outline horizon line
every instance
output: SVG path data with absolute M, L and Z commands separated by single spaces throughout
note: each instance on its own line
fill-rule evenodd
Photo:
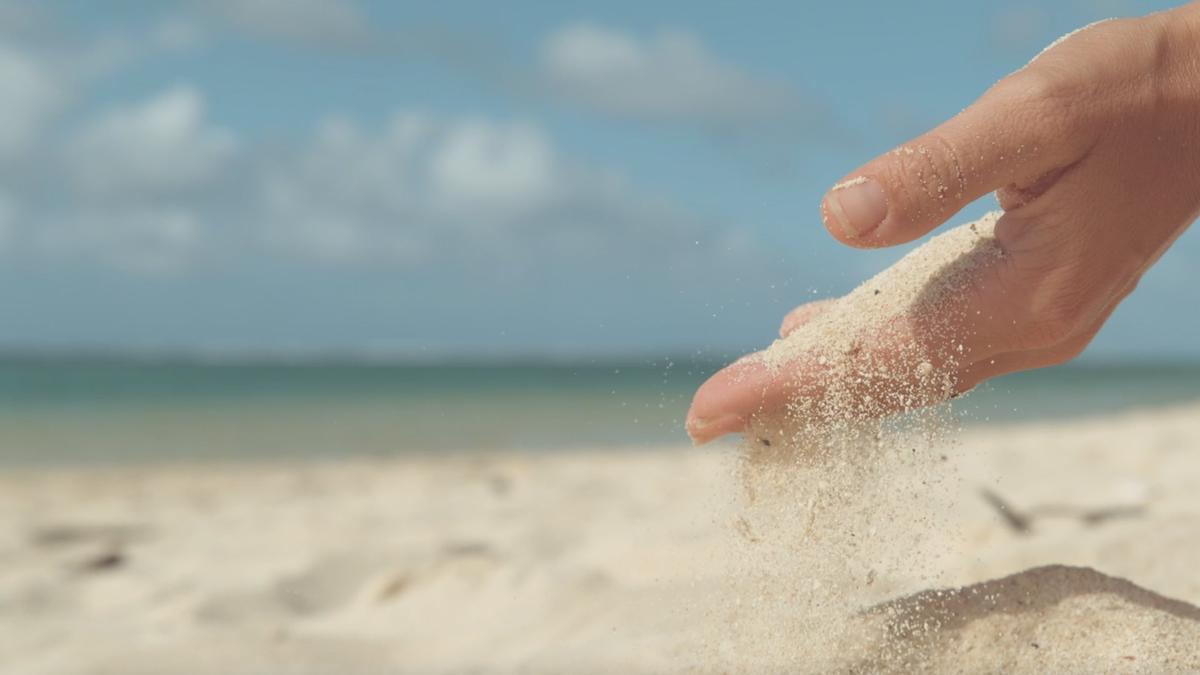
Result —
M 425 351 L 336 348 L 286 349 L 248 348 L 242 349 L 93 347 L 71 346 L 53 347 L 0 346 L 0 363 L 99 362 L 142 364 L 241 365 L 362 365 L 434 367 L 438 366 L 523 367 L 558 366 L 656 366 L 691 365 L 718 366 L 745 352 L 731 350 L 727 353 L 702 354 L 693 349 L 686 354 L 666 352 L 576 352 L 520 351 L 487 353 L 449 350 L 437 353 Z M 1165 354 L 1158 353 L 1101 354 L 1085 355 L 1063 366 L 1160 366 L 1200 365 L 1200 354 Z

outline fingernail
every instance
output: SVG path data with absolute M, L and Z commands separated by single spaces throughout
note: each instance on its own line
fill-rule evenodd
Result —
M 881 185 L 874 180 L 863 176 L 859 176 L 838 184 L 831 188 L 825 199 L 827 218 L 848 237 L 854 238 L 863 236 L 877 228 L 887 215 L 887 204 L 886 195 Z
M 743 419 L 737 415 L 726 415 L 712 419 L 696 418 L 689 421 L 687 425 L 687 432 L 697 446 L 729 433 L 740 431 L 744 425 Z

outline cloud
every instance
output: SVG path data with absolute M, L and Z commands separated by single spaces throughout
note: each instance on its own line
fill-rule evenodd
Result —
M 801 92 L 790 81 L 756 74 L 716 55 L 696 34 L 682 30 L 668 30 L 646 37 L 590 23 L 571 23 L 545 36 L 534 64 L 524 61 L 486 31 L 471 31 L 434 24 L 384 28 L 371 24 L 357 5 L 344 1 L 224 0 L 214 5 L 199 5 L 227 24 L 260 37 L 313 47 L 353 50 L 356 56 L 407 63 L 415 59 L 437 63 L 510 95 L 568 102 L 590 112 L 629 121 L 692 130 L 726 141 L 764 145 L 828 136 L 831 131 L 841 133 L 822 104 Z
M 535 210 L 546 205 L 560 187 L 557 183 L 558 158 L 548 139 L 539 129 L 526 125 L 497 126 L 483 121 L 474 120 L 460 123 L 446 133 L 440 145 L 432 155 L 430 165 L 430 181 L 438 207 L 446 211 L 463 210 L 469 213 L 483 213 L 511 215 Z
M 548 36 L 541 47 L 541 72 L 547 89 L 554 95 L 607 114 L 642 122 L 692 125 L 710 131 L 736 131 L 756 127 L 798 126 L 814 119 L 818 110 L 785 81 L 757 76 L 717 57 L 693 34 L 682 31 L 664 31 L 646 39 L 601 26 L 580 23 L 564 27 Z
M 630 188 L 618 175 L 565 158 L 542 129 L 530 124 L 474 118 L 440 119 L 419 113 L 399 112 L 383 128 L 372 131 L 345 120 L 328 120 L 308 146 L 273 161 L 261 178 L 259 222 L 265 226 L 268 245 L 325 262 L 386 261 L 416 266 L 484 259 L 496 267 L 516 267 L 563 252 L 586 256 L 612 249 L 613 243 L 637 240 L 644 249 L 675 246 L 704 225 L 681 211 Z
M 172 87 L 144 101 L 119 106 L 97 113 L 80 107 L 90 87 L 142 60 L 196 46 L 180 21 L 150 20 L 145 28 L 129 32 L 77 33 L 39 5 L 0 0 L 0 186 L 9 196 L 0 200 L 0 240 L 6 253 L 34 256 L 30 259 L 89 261 L 142 273 L 182 269 L 200 239 L 203 202 L 212 198 L 212 183 L 236 155 L 237 145 L 231 133 L 206 121 L 203 97 L 190 87 Z
M 421 214 L 413 208 L 422 187 L 414 184 L 413 152 L 425 136 L 423 121 L 415 117 L 398 117 L 376 137 L 369 137 L 349 120 L 328 120 L 307 147 L 294 149 L 267 165 L 259 179 L 258 207 L 262 214 L 261 223 L 268 246 L 324 261 L 354 261 L 372 257 L 410 262 L 424 256 L 424 242 L 414 236 L 414 220 Z
M 43 260 L 112 267 L 134 274 L 162 275 L 228 264 L 231 255 L 247 261 L 270 258 L 287 265 L 382 266 L 436 277 L 451 268 L 489 275 L 607 273 L 613 266 L 596 262 L 608 258 L 637 268 L 636 259 L 677 266 L 706 255 L 696 242 L 740 250 L 715 222 L 629 183 L 619 172 L 571 157 L 537 123 L 474 116 L 450 117 L 400 110 L 378 127 L 350 119 L 329 119 L 308 137 L 267 144 L 246 143 L 209 117 L 202 92 L 186 84 L 169 87 L 142 99 L 59 116 L 84 99 L 82 87 L 150 56 L 194 48 L 206 40 L 205 23 L 189 13 L 163 15 L 135 34 L 52 38 L 19 44 L 0 34 L 0 152 L 38 151 L 29 162 L 0 164 L 0 184 L 20 199 L 18 221 L 15 202 L 0 215 L 0 228 L 11 232 L 7 251 Z M 367 28 L 352 3 L 229 1 L 208 6 L 246 31 L 285 40 L 318 41 L 346 39 Z M 718 62 L 696 42 L 669 36 L 653 44 L 647 67 L 667 79 L 664 63 L 694 68 L 696 81 L 717 74 L 727 93 L 740 86 L 751 97 L 760 82 Z M 628 114 L 687 115 L 710 126 L 751 113 L 748 105 L 714 113 L 716 101 L 685 87 L 678 90 L 710 105 L 706 117 L 665 97 L 646 109 L 646 99 L 630 98 L 621 104 Z M 577 53 L 560 76 L 588 66 Z
M 352 44 L 363 39 L 368 35 L 367 23 L 358 6 L 347 0 L 216 0 L 198 5 L 252 35 L 305 43 Z
M 651 257 L 678 263 L 689 254 L 704 255 L 693 242 L 726 241 L 711 222 L 629 184 L 618 172 L 586 163 L 563 152 L 546 131 L 535 123 L 475 117 L 450 117 L 400 110 L 381 126 L 366 126 L 352 119 L 328 119 L 307 138 L 279 144 L 245 145 L 206 115 L 204 95 L 192 86 L 178 85 L 144 98 L 91 113 L 64 133 L 60 150 L 42 152 L 20 171 L 28 178 L 21 189 L 20 223 L 0 212 L 13 234 L 12 241 L 37 259 L 112 267 L 134 274 L 164 275 L 228 264 L 231 257 L 252 260 L 272 259 L 287 265 L 378 266 L 436 275 L 453 268 L 498 278 L 568 266 L 603 274 L 606 266 L 585 264 L 606 256 L 627 260 Z
M 117 196 L 125 194 L 169 194 L 196 188 L 210 182 L 234 155 L 237 146 L 231 131 L 207 123 L 202 95 L 190 86 L 175 86 L 142 103 L 113 109 L 87 124 L 75 134 L 67 150 L 68 163 L 79 190 L 92 195 Z
M 79 209 L 58 217 L 52 216 L 36 234 L 35 239 L 38 250 L 51 259 L 90 260 L 137 274 L 159 276 L 178 273 L 189 264 L 201 239 L 203 229 L 196 214 L 187 209 L 136 204 L 103 209 Z
M 191 86 L 172 86 L 140 102 L 116 106 L 85 119 L 66 138 L 60 152 L 41 152 L 22 171 L 42 177 L 28 182 L 24 192 L 20 223 L 11 225 L 19 240 L 32 246 L 30 252 L 51 261 L 91 262 L 139 274 L 161 275 L 181 272 L 198 259 L 200 246 L 225 215 L 224 174 L 238 161 L 238 146 L 231 132 L 207 121 L 203 96 Z
M 221 0 L 211 3 L 192 2 L 192 21 L 214 32 L 232 29 L 273 44 L 385 63 L 408 64 L 418 61 L 434 64 L 507 97 L 567 104 L 600 120 L 639 124 L 654 130 L 697 134 L 760 175 L 788 175 L 795 167 L 795 149 L 804 142 L 852 141 L 852 135 L 830 112 L 827 105 L 783 78 L 756 73 L 715 53 L 697 34 L 683 30 L 665 30 L 645 36 L 590 23 L 569 23 L 545 35 L 532 57 L 513 51 L 494 30 L 442 24 L 425 18 L 396 25 L 371 21 L 367 13 L 351 1 Z
M 48 133 L 59 122 L 60 114 L 84 97 L 89 87 L 136 62 L 191 48 L 198 44 L 198 35 L 191 32 L 186 21 L 177 17 L 153 23 L 148 29 L 128 33 L 74 34 L 38 5 L 0 0 L 0 161 L 21 157 L 31 149 L 46 146 Z
M 32 55 L 0 41 L 0 159 L 11 158 L 25 152 L 36 143 L 48 122 L 59 112 L 65 102 L 66 96 L 60 75 L 52 68 Z

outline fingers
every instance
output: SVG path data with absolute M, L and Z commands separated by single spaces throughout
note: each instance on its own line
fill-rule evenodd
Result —
M 687 417 L 686 428 L 695 443 L 701 445 L 721 436 L 743 430 L 754 412 L 780 407 L 786 403 L 790 391 L 794 392 L 795 387 L 788 387 L 785 379 L 771 374 L 762 362 L 759 354 L 751 354 L 721 370 L 702 385 L 695 395 Z M 786 336 L 829 308 L 836 299 L 824 299 L 800 305 L 786 315 L 780 327 L 780 337 Z
M 796 390 L 784 377 L 772 375 L 764 365 L 759 354 L 751 354 L 721 370 L 702 385 L 695 395 L 687 417 L 686 428 L 694 443 L 701 445 L 721 436 L 744 430 L 754 412 L 782 407 Z M 836 299 L 824 299 L 800 305 L 786 315 L 780 327 L 780 336 L 785 337 L 829 308 Z
M 772 373 L 759 354 L 751 354 L 716 373 L 697 390 L 687 416 L 686 430 L 696 445 L 701 445 L 721 436 L 743 430 L 756 411 L 780 409 L 797 391 L 781 373 Z
M 1031 185 L 1058 169 L 1071 165 L 1084 155 L 1094 140 L 1069 100 L 1070 86 L 1046 71 L 1029 68 L 1001 81 L 970 107 L 932 131 L 860 167 L 827 193 L 822 203 L 822 217 L 830 233 L 844 243 L 859 247 L 891 246 L 912 240 L 935 228 L 967 204 L 995 190 L 1006 187 Z
M 745 410 L 752 410 L 755 405 L 755 392 L 743 386 L 745 379 L 761 383 L 759 387 L 765 387 L 766 373 L 760 362 L 757 367 L 742 365 L 743 361 L 753 360 L 756 355 L 751 355 L 722 369 L 712 376 L 697 390 L 687 414 L 685 428 L 693 443 L 698 446 L 725 435 L 738 432 L 744 429 L 749 417 Z
M 783 367 L 769 369 L 761 354 L 752 354 L 713 375 L 695 394 L 687 419 L 687 431 L 698 446 L 720 436 L 744 430 L 756 416 L 774 413 L 786 408 L 801 417 L 815 419 L 874 419 L 896 412 L 930 404 L 938 397 L 931 390 L 938 389 L 941 399 L 950 393 L 940 386 L 930 388 L 936 378 L 929 375 L 943 371 L 944 362 L 933 357 L 922 367 L 925 357 L 913 358 L 922 352 L 908 322 L 902 320 L 893 325 L 882 325 L 862 339 L 863 349 L 845 357 L 839 363 L 819 352 L 799 354 Z
M 998 304 L 1004 296 L 1003 259 L 981 248 L 970 279 L 965 280 L 959 291 L 934 304 L 924 305 L 915 314 L 894 318 L 873 327 L 856 340 L 862 350 L 836 355 L 803 353 L 776 371 L 768 369 L 759 355 L 752 355 L 715 374 L 697 391 L 688 415 L 687 430 L 698 445 L 725 434 L 743 430 L 755 415 L 775 412 L 788 405 L 795 412 L 818 416 L 882 417 L 895 412 L 927 405 L 952 393 L 943 386 L 942 374 L 954 374 L 959 364 L 1010 350 L 1007 341 L 993 338 L 1013 323 L 1012 314 Z M 832 306 L 832 300 L 799 307 L 785 320 L 781 331 L 788 333 Z M 825 401 L 830 388 L 835 389 L 837 401 Z
M 803 325 L 829 308 L 834 299 L 823 299 L 798 306 L 786 315 L 782 321 L 779 333 L 781 338 L 785 337 Z

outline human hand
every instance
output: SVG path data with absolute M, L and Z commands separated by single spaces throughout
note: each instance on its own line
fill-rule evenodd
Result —
M 995 238 L 1004 254 L 997 264 L 986 267 L 962 295 L 956 339 L 961 347 L 951 395 L 1005 373 L 1062 363 L 1078 355 L 1141 276 L 1200 213 L 1200 2 L 1168 12 L 1096 24 L 1055 43 L 1026 66 L 997 83 L 974 104 L 934 130 L 862 166 L 826 194 L 821 209 L 826 229 L 841 242 L 861 249 L 897 245 L 925 235 L 969 203 L 994 190 L 1004 214 L 996 225 Z M 784 373 L 774 372 L 755 359 L 739 361 L 714 375 L 697 391 L 688 414 L 687 430 L 697 445 L 745 428 L 754 415 L 779 409 L 792 395 L 821 396 L 818 367 L 804 359 L 788 364 Z M 829 305 L 819 303 L 800 306 L 784 319 L 781 336 L 798 328 Z M 922 335 L 917 320 L 910 340 L 946 341 L 947 335 Z

